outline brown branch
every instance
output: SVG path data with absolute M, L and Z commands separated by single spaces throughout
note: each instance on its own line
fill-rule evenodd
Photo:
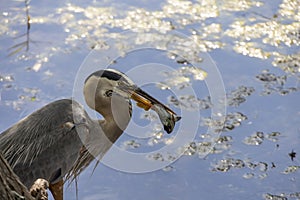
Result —
M 13 172 L 11 168 L 3 156 L 1 152 L 0 153 L 0 199 L 12 200 L 19 199 L 34 200 L 34 199 L 30 194 L 27 189 L 21 182 L 17 175 Z
M 30 39 L 30 30 L 31 24 L 29 10 L 29 0 L 25 0 L 25 12 L 27 21 L 26 22 L 26 33 L 18 37 L 21 37 L 26 36 L 25 39 L 26 37 L 25 41 L 24 41 L 13 46 L 8 49 L 10 51 L 11 49 L 12 53 L 11 51 L 8 56 L 11 56 L 16 54 L 25 49 L 25 51 L 28 51 L 29 49 L 29 45 L 31 40 Z
M 3 156 L 1 152 L 0 153 L 0 199 L 10 200 L 14 200 L 18 199 L 23 200 L 48 200 L 47 189 L 49 186 L 48 182 L 46 180 L 40 179 L 36 180 L 32 187 L 31 186 L 30 193 L 28 190 L 22 183 L 19 178 L 13 171 L 8 163 Z
M 27 35 L 26 43 L 27 41 L 26 46 L 26 51 L 30 50 L 29 49 L 30 34 L 30 30 L 31 24 L 29 23 L 31 23 L 30 19 L 29 10 L 29 0 L 25 0 L 25 6 L 27 21 L 27 26 L 26 37 Z

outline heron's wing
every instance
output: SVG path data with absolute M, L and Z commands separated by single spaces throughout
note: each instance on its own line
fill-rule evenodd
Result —
M 25 118 L 7 130 L 0 134 L 0 150 L 1 150 L 12 167 L 19 163 L 31 163 L 43 152 L 50 148 L 60 148 L 54 146 L 67 138 L 70 138 L 70 144 L 74 139 L 78 144 L 78 136 L 76 132 L 74 118 L 85 121 L 88 116 L 80 104 L 69 99 L 62 99 L 49 104 L 38 110 Z M 72 111 L 76 108 L 76 112 Z

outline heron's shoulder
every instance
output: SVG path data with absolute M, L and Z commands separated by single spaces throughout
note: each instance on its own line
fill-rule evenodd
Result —
M 47 115 L 51 115 L 51 113 L 58 113 L 62 114 L 71 112 L 72 113 L 74 109 L 78 110 L 84 110 L 83 106 L 81 104 L 74 100 L 70 99 L 61 99 L 59 100 L 54 101 L 50 103 L 49 103 L 38 110 L 34 113 L 40 114 L 42 112 L 47 112 Z
M 41 108 L 35 111 L 22 119 L 3 133 L 8 132 L 25 131 L 24 128 L 30 132 L 35 132 L 40 130 L 38 129 L 46 129 L 48 130 L 59 124 L 67 122 L 73 122 L 73 117 L 77 118 L 77 116 L 81 116 L 86 118 L 88 116 L 85 111 L 82 105 L 75 101 L 71 99 L 60 99 L 47 104 Z
M 64 106 L 68 108 L 71 106 L 77 106 L 82 107 L 81 104 L 76 101 L 72 99 L 61 99 L 51 102 L 44 106 L 45 107 L 59 107 Z

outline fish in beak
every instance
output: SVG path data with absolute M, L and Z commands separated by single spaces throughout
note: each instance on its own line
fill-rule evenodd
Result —
M 119 85 L 119 87 L 122 91 L 126 91 L 133 100 L 137 102 L 137 106 L 147 111 L 150 109 L 154 110 L 158 115 L 162 124 L 163 124 L 164 128 L 164 129 L 167 133 L 171 133 L 175 127 L 175 123 L 181 119 L 181 117 L 179 116 L 173 111 L 162 103 L 157 100 L 135 85 L 128 86 L 127 84 L 121 84 L 123 85 Z

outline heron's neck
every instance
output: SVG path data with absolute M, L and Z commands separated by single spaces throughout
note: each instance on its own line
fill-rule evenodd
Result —
M 99 120 L 99 122 L 105 134 L 109 140 L 113 143 L 121 136 L 124 130 L 125 130 L 129 123 L 130 119 L 130 117 L 127 118 L 129 119 L 123 118 L 122 117 L 122 122 L 118 123 L 112 118 L 110 117 L 111 118 L 106 118 L 103 120 Z

